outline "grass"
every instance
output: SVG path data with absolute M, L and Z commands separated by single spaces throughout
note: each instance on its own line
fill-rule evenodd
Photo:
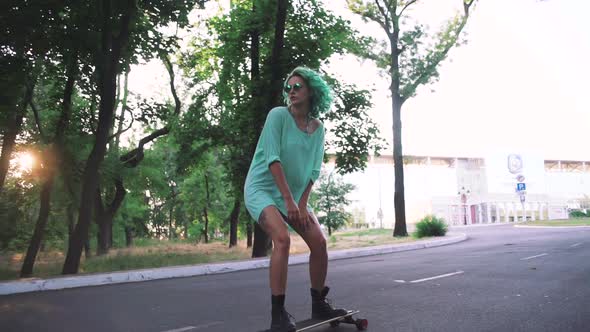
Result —
M 134 246 L 130 248 L 112 248 L 107 256 L 92 256 L 87 259 L 82 257 L 79 270 L 79 274 L 117 271 L 183 265 L 189 265 L 218 262 L 250 259 L 251 249 L 246 247 L 245 241 L 239 241 L 238 246 L 230 249 L 225 242 L 214 242 L 207 244 L 196 244 L 185 241 L 162 241 L 150 239 L 137 239 Z M 393 238 L 393 229 L 372 229 L 333 233 L 328 239 L 328 250 L 334 250 L 390 244 L 403 243 L 418 240 L 413 236 Z M 40 278 L 59 276 L 65 259 L 65 253 L 60 251 L 39 252 L 35 265 L 33 277 Z M 17 280 L 24 257 L 24 253 L 0 253 L 0 280 Z M 293 235 L 291 242 L 291 254 L 308 253 L 308 247 L 299 236 Z
M 550 220 L 536 221 L 526 222 L 525 226 L 526 225 L 537 226 L 590 226 L 590 218 L 571 218 L 573 219 L 559 220 Z
M 359 230 L 333 233 L 328 240 L 328 245 L 330 250 L 334 250 L 372 246 L 404 243 L 419 240 L 415 236 L 401 237 L 393 237 L 393 229 L 367 229 L 363 230 Z

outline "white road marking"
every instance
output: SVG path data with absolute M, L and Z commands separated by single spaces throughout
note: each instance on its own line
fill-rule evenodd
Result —
M 186 331 L 197 330 L 210 327 L 216 325 L 223 324 L 223 322 L 215 321 L 217 322 L 213 322 L 195 326 L 188 326 L 176 329 L 175 329 L 164 331 L 161 332 L 182 332 Z
M 581 245 L 583 243 L 576 243 L 570 246 L 569 247 L 569 248 L 573 248 Z
M 464 271 L 455 271 L 457 272 L 450 273 L 432 277 L 421 279 L 410 281 L 410 283 L 417 283 L 432 280 L 447 277 L 464 273 Z
M 404 283 L 407 281 L 403 280 L 394 280 L 394 282 L 400 283 Z
M 543 253 L 543 254 L 536 255 L 527 257 L 525 258 L 520 259 L 522 260 L 527 260 L 535 258 L 544 256 L 548 255 L 547 253 Z

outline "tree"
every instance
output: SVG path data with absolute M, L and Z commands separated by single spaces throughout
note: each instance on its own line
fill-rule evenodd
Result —
M 104 159 L 112 130 L 117 83 L 117 77 L 129 63 L 136 61 L 138 54 L 148 59 L 168 49 L 175 44 L 176 38 L 165 38 L 158 29 L 174 21 L 180 28 L 188 24 L 188 13 L 196 3 L 203 5 L 204 0 L 168 1 L 150 1 L 128 0 L 123 1 L 103 0 L 96 9 L 97 13 L 94 29 L 98 32 L 98 46 L 93 53 L 93 64 L 97 69 L 97 77 L 96 84 L 100 100 L 97 126 L 94 144 L 83 171 L 78 220 L 70 241 L 62 273 L 67 274 L 77 273 L 79 265 L 82 247 L 88 235 L 93 208 L 96 202 L 96 195 L 99 184 L 99 169 Z M 159 137 L 159 133 L 149 135 Z M 149 142 L 151 137 L 145 138 Z
M 34 86 L 37 79 L 35 72 L 40 58 L 45 58 L 46 53 L 53 53 L 56 44 L 60 44 L 63 36 L 58 27 L 63 30 L 62 21 L 59 15 L 64 5 L 64 1 L 55 1 L 51 5 L 38 3 L 33 5 L 16 0 L 5 0 L 0 6 L 0 70 L 0 89 L 2 93 L 0 100 L 0 131 L 3 137 L 2 142 L 2 151 L 0 155 L 0 194 L 4 184 L 16 138 L 20 131 L 25 114 L 33 95 Z
M 346 224 L 347 221 L 351 218 L 351 214 L 345 211 L 345 207 L 349 205 L 350 201 L 346 196 L 355 189 L 354 185 L 343 182 L 342 177 L 334 176 L 333 171 L 327 175 L 323 173 L 319 180 L 317 187 L 313 192 L 313 196 L 311 200 L 312 206 L 318 214 L 318 221 L 328 228 L 328 234 L 331 235 L 333 231 L 337 230 Z
M 84 5 L 75 8 L 76 10 L 67 11 L 65 2 L 57 1 L 51 4 L 12 3 L 8 8 L 8 18 L 2 30 L 7 34 L 6 47 L 1 51 L 6 55 L 12 72 L 24 72 L 25 96 L 13 115 L 17 119 L 12 119 L 7 127 L 0 164 L 7 165 L 5 155 L 9 157 L 16 136 L 20 130 L 20 124 L 26 116 L 26 110 L 30 107 L 33 112 L 35 121 L 31 121 L 39 132 L 33 133 L 33 126 L 29 125 L 29 134 L 34 137 L 35 142 L 30 142 L 41 150 L 38 174 L 42 183 L 39 200 L 40 205 L 38 218 L 25 257 L 21 271 L 21 277 L 31 276 L 34 262 L 40 246 L 51 210 L 51 197 L 57 171 L 63 158 L 65 136 L 72 110 L 72 100 L 75 90 L 74 86 L 79 70 L 79 55 L 85 46 L 85 39 L 79 37 L 85 33 L 80 16 L 84 16 Z M 55 121 L 49 116 L 39 115 L 40 111 L 35 105 L 35 87 L 39 81 L 44 81 L 55 88 L 48 99 L 52 99 L 51 105 L 60 105 L 59 115 Z M 15 79 L 11 84 L 19 87 L 19 82 Z M 57 110 L 48 108 L 47 114 Z M 0 179 L 4 168 L 0 166 Z M 42 123 L 41 117 L 49 120 Z M 66 82 L 61 82 L 62 77 Z M 52 136 L 49 132 L 55 132 Z
M 198 82 L 193 104 L 180 123 L 193 123 L 192 130 L 202 135 L 198 139 L 206 141 L 205 145 L 223 146 L 229 152 L 226 165 L 231 177 L 235 200 L 231 218 L 232 222 L 238 218 L 243 194 L 242 189 L 254 151 L 268 111 L 275 106 L 282 105 L 280 85 L 288 71 L 302 65 L 320 70 L 333 54 L 358 51 L 367 45 L 365 38 L 359 38 L 348 22 L 326 11 L 319 1 L 276 1 L 233 1 L 230 13 L 209 20 L 210 34 L 194 40 L 192 49 L 183 55 L 182 67 Z M 366 156 L 377 140 L 376 126 L 370 121 L 356 127 L 350 124 L 368 120 L 364 108 L 368 94 L 353 87 L 333 84 L 338 103 L 337 112 L 333 112 L 321 120 L 333 120 L 340 123 L 344 133 L 359 137 L 350 148 L 345 144 L 334 144 L 335 149 L 342 153 L 338 161 L 339 165 L 348 164 L 342 170 L 362 169 L 366 163 Z M 254 242 L 252 256 L 257 257 L 266 255 L 270 243 L 263 232 L 254 227 Z M 231 239 L 237 227 L 232 227 L 230 234 Z M 337 137 L 343 138 L 339 131 L 335 131 Z M 357 91 L 359 98 L 351 98 Z M 356 117 L 353 122 L 350 116 Z
M 404 176 L 403 166 L 401 110 L 403 105 L 407 100 L 415 95 L 418 87 L 434 82 L 438 77 L 438 66 L 447 56 L 449 52 L 459 41 L 460 35 L 466 25 L 470 9 L 477 0 L 463 0 L 463 12 L 456 14 L 436 36 L 430 36 L 426 33 L 424 25 L 417 23 L 402 33 L 408 9 L 419 2 L 418 0 L 347 0 L 349 8 L 354 12 L 362 16 L 365 21 L 372 21 L 378 23 L 385 32 L 389 43 L 389 49 L 383 49 L 380 53 L 372 52 L 366 56 L 375 60 L 380 67 L 385 70 L 391 79 L 390 88 L 392 103 L 395 188 L 394 197 L 395 221 L 394 236 L 407 236 L 405 207 Z M 434 43 L 427 49 L 423 46 L 430 41 Z

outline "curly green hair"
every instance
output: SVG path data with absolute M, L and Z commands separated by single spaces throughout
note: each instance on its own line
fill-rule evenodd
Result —
M 306 67 L 299 66 L 295 68 L 288 76 L 284 83 L 284 87 L 286 87 L 290 79 L 294 76 L 299 76 L 304 80 L 310 90 L 311 97 L 310 100 L 310 115 L 316 119 L 321 113 L 325 113 L 330 109 L 333 98 L 331 90 L 325 80 L 315 71 Z M 286 104 L 290 106 L 290 101 L 288 95 L 283 88 L 283 97 Z

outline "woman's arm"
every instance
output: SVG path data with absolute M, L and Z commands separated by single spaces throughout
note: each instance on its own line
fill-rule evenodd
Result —
M 292 194 L 288 185 L 282 166 L 280 162 L 277 161 L 270 164 L 269 168 L 277 186 L 283 197 L 288 214 L 288 218 L 290 222 L 302 223 L 301 217 L 300 210 L 295 202 Z
M 313 182 L 311 181 L 310 180 L 299 202 L 299 207 L 301 208 L 302 206 L 306 207 L 308 202 L 310 193 L 313 185 Z
M 298 205 L 300 214 L 301 216 L 301 221 L 304 228 L 304 229 L 310 224 L 314 222 L 312 217 L 307 209 L 308 202 L 310 193 L 314 182 L 310 181 L 309 182 L 300 200 Z

